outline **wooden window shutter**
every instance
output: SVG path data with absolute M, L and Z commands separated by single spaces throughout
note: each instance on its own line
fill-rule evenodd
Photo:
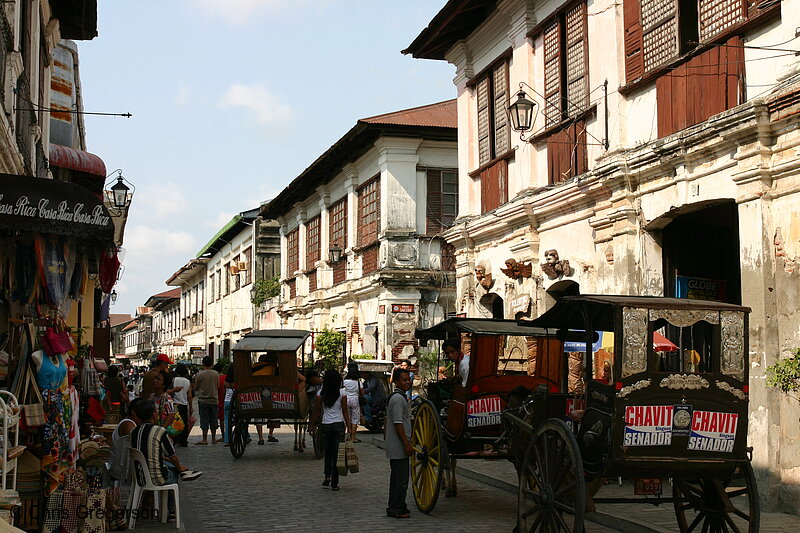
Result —
M 641 0 L 641 17 L 644 72 L 649 71 L 663 64 L 679 54 L 679 37 L 677 15 L 677 0 Z
M 429 169 L 427 172 L 427 189 L 426 232 L 429 236 L 441 232 L 443 228 L 442 221 L 443 212 L 442 207 L 442 194 L 441 171 Z
M 490 80 L 486 77 L 478 82 L 476 89 L 477 100 L 478 138 L 479 165 L 483 165 L 492 159 L 491 149 L 490 128 L 489 86 Z
M 698 10 L 699 26 L 699 35 L 701 41 L 706 41 L 721 33 L 728 28 L 745 20 L 746 16 L 747 4 L 747 0 L 699 0 Z
M 566 46 L 566 97 L 567 113 L 569 117 L 574 117 L 580 114 L 587 108 L 588 98 L 588 85 L 587 20 L 586 4 L 582 2 L 567 12 L 565 22 Z
M 506 152 L 510 149 L 510 131 L 507 112 L 508 102 L 508 63 L 504 61 L 497 67 L 493 71 L 492 79 L 493 83 L 493 96 L 494 104 L 493 108 L 494 144 L 494 151 L 493 156 L 497 157 Z
M 623 12 L 624 30 L 625 66 L 626 83 L 629 84 L 639 80 L 643 76 L 644 68 L 643 57 L 642 28 L 640 20 L 640 10 L 641 8 L 639 0 L 624 0 Z
M 556 19 L 544 29 L 544 87 L 545 107 L 544 111 L 546 126 L 550 126 L 561 122 L 562 113 L 561 100 L 562 93 L 561 88 L 560 41 L 561 43 L 559 19 Z
M 306 227 L 306 269 L 309 270 L 313 269 L 315 262 L 319 261 L 321 256 L 320 251 L 320 216 L 317 216 L 307 222 Z

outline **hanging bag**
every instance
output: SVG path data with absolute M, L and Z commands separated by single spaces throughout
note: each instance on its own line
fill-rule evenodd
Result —
M 89 356 L 84 359 L 84 366 L 82 370 L 82 374 L 81 387 L 85 395 L 90 396 L 100 396 L 100 384 L 101 386 L 99 375 L 93 363 L 93 356 Z
M 58 322 L 54 325 L 48 326 L 41 338 L 42 345 L 45 351 L 49 355 L 55 355 L 72 351 L 74 347 L 74 342 L 63 323 Z
M 28 430 L 42 426 L 46 423 L 46 418 L 44 410 L 43 399 L 38 386 L 33 376 L 32 370 L 28 367 L 26 374 L 24 385 L 24 399 L 19 401 L 22 406 L 23 416 L 21 421 Z
M 345 447 L 346 459 L 347 467 L 350 473 L 359 473 L 359 460 L 352 440 L 349 438 L 346 439 L 344 449 Z

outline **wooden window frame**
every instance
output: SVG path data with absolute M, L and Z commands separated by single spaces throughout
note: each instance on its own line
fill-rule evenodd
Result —
M 478 168 L 482 167 L 499 158 L 510 150 L 511 144 L 511 126 L 507 110 L 510 99 L 510 90 L 509 73 L 511 52 L 507 51 L 480 73 L 469 81 L 468 86 L 472 87 L 475 96 L 477 121 L 476 126 L 478 158 Z M 486 148 L 481 147 L 485 143 Z
M 758 7 L 768 2 L 756 2 L 749 6 L 742 0 L 746 10 L 743 20 L 726 26 L 713 34 L 702 36 L 699 24 L 701 11 L 700 0 L 678 0 L 678 4 L 685 7 L 693 2 L 694 8 L 693 13 L 698 25 L 696 32 L 697 38 L 695 43 L 688 43 L 685 38 L 681 38 L 681 18 L 680 9 L 675 15 L 677 19 L 676 43 L 676 54 L 649 68 L 645 67 L 644 29 L 642 25 L 641 0 L 623 0 L 624 47 L 625 63 L 624 78 L 625 84 L 618 89 L 623 96 L 629 94 L 650 83 L 712 47 L 723 43 L 736 35 L 740 35 L 755 27 L 764 25 L 781 16 L 781 2 L 769 5 L 763 10 Z M 683 26 L 683 36 L 696 34 Z
M 381 191 L 380 174 L 366 182 L 356 190 L 358 201 L 358 225 L 357 234 L 358 244 L 360 248 L 364 248 L 378 241 L 380 233 L 381 216 Z M 368 221 L 368 217 L 374 216 L 374 220 Z
M 310 271 L 315 269 L 315 263 L 321 259 L 321 219 L 320 215 L 318 215 L 306 222 L 306 270 Z
M 287 233 L 286 238 L 287 262 L 287 273 L 286 275 L 287 279 L 295 277 L 295 273 L 299 268 L 299 227 Z
M 241 286 L 246 286 L 252 283 L 253 277 L 253 269 L 254 267 L 252 259 L 252 247 L 248 247 L 242 252 L 243 262 L 246 264 L 247 268 L 244 272 L 244 280 Z
M 231 263 L 229 262 L 224 265 L 223 270 L 225 274 L 224 276 L 225 282 L 225 289 L 224 296 L 230 295 L 231 291 L 231 284 L 232 286 L 231 280 L 230 267 Z
M 452 226 L 458 214 L 458 202 L 459 198 L 458 189 L 458 169 L 446 168 L 425 168 L 427 185 L 426 204 L 426 234 L 430 236 L 439 234 Z M 445 192 L 445 174 L 452 174 L 454 181 L 454 192 Z M 446 197 L 453 197 L 453 204 L 445 204 Z M 452 205 L 452 212 L 445 212 L 448 205 Z
M 231 263 L 236 266 L 236 273 L 231 272 L 230 274 L 233 280 L 233 292 L 238 291 L 241 287 L 241 278 L 240 273 L 238 270 L 238 264 L 241 260 L 241 255 L 236 255 Z
M 348 232 L 348 209 L 347 196 L 333 204 L 328 208 L 329 216 L 329 241 L 331 245 L 335 244 L 344 250 L 347 248 L 348 242 L 347 236 Z

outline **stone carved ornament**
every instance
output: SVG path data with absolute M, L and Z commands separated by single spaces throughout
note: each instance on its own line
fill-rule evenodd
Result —
M 565 275 L 569 276 L 571 272 L 571 268 L 568 260 L 559 260 L 559 255 L 556 249 L 551 249 L 546 251 L 545 252 L 545 262 L 540 265 L 544 273 L 551 279 L 555 279 Z
M 485 273 L 485 267 L 481 265 L 477 265 L 474 270 L 476 279 L 479 285 L 487 291 L 491 289 L 494 284 L 494 281 L 491 273 Z
M 622 398 L 626 397 L 632 392 L 639 390 L 644 389 L 650 386 L 652 382 L 651 379 L 644 379 L 646 380 L 641 380 L 629 386 L 624 387 L 617 393 L 617 397 Z
M 532 277 L 532 263 L 518 263 L 514 258 L 510 258 L 505 261 L 506 268 L 499 269 L 508 277 L 515 280 L 521 278 L 528 278 Z
M 746 400 L 747 398 L 746 394 L 743 391 L 736 388 L 726 382 L 718 381 L 718 379 L 715 383 L 717 387 L 721 390 L 728 392 L 737 398 L 741 400 Z

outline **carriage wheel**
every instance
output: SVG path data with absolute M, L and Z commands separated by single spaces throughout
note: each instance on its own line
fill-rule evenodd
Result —
M 227 421 L 230 437 L 229 448 L 233 457 L 237 459 L 243 456 L 246 445 L 244 428 L 243 423 L 236 414 L 237 401 L 236 403 L 235 400 L 231 406 L 229 417 Z
M 760 524 L 759 496 L 752 467 L 749 461 L 738 465 L 730 476 L 723 478 L 703 478 L 695 479 L 675 478 L 673 484 L 674 508 L 681 533 L 713 531 L 728 533 L 758 533 Z
M 430 513 L 435 506 L 441 489 L 443 465 L 443 437 L 440 420 L 433 403 L 426 400 L 417 409 L 412 429 L 411 443 L 413 450 L 411 457 L 411 473 L 414 496 L 417 507 L 423 513 Z
M 516 533 L 545 532 L 583 532 L 586 492 L 582 461 L 575 436 L 561 420 L 553 419 L 545 422 L 535 430 L 519 470 L 518 504 Z
M 313 446 L 316 459 L 320 459 L 324 457 L 324 441 L 321 429 L 319 424 L 317 424 L 312 438 Z

